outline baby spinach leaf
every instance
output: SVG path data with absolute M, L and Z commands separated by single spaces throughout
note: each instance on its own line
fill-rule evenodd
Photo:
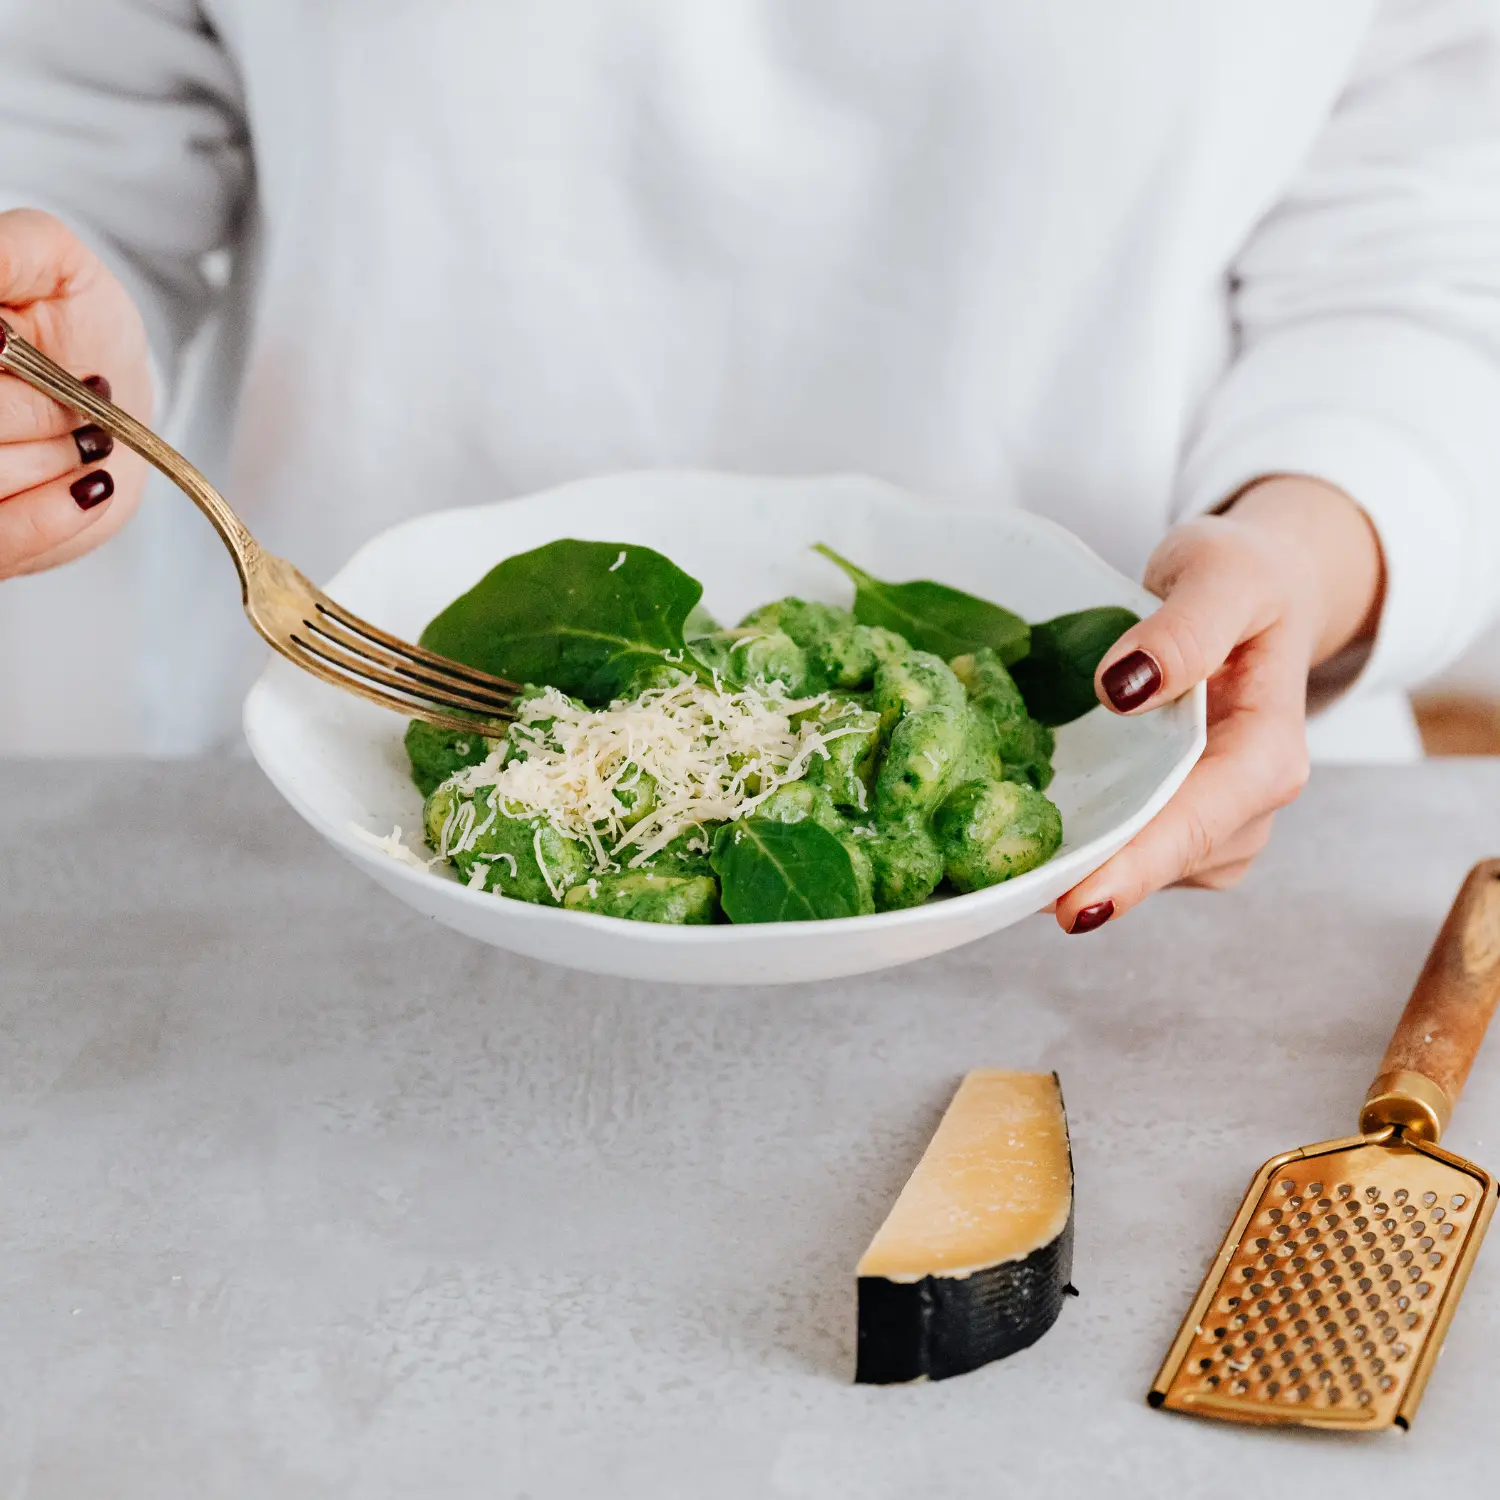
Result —
M 817 920 L 858 915 L 860 908 L 858 883 L 850 853 L 835 835 L 810 820 L 789 823 L 753 818 L 727 825 L 718 832 L 710 864 L 720 882 L 720 900 L 725 914 L 735 923 Z
M 429 624 L 420 639 L 424 647 L 514 682 L 546 684 L 598 707 L 620 693 L 640 668 L 666 659 L 680 661 L 684 650 L 684 625 L 702 595 L 702 585 L 651 548 L 626 544 L 561 539 L 503 561 Z
M 1031 652 L 1011 667 L 1012 676 L 1025 701 L 1029 714 L 1044 725 L 1057 726 L 1073 721 L 1098 705 L 1093 678 L 1106 651 L 1140 618 L 1126 607 L 1104 606 L 1064 615 L 1031 627 Z
M 856 585 L 853 613 L 863 625 L 883 627 L 901 634 L 912 646 L 948 659 L 990 646 L 1007 665 L 1026 655 L 1030 629 L 1022 618 L 997 605 L 941 583 L 919 580 L 895 584 L 878 580 L 821 543 L 813 548 L 840 568 Z

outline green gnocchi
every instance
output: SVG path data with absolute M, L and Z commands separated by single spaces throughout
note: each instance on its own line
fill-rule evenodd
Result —
M 897 910 L 921 904 L 942 887 L 969 893 L 1025 873 L 1049 860 L 1063 843 L 1062 815 L 1044 792 L 1052 778 L 1053 730 L 1033 717 L 1007 663 L 1025 654 L 1028 627 L 1015 616 L 938 584 L 884 586 L 860 573 L 856 610 L 794 598 L 775 600 L 723 629 L 702 608 L 692 580 L 648 549 L 619 549 L 610 574 L 632 553 L 642 560 L 634 603 L 618 578 L 601 583 L 594 600 L 582 585 L 615 549 L 608 544 L 568 542 L 511 560 L 534 589 L 550 567 L 572 579 L 570 599 L 587 618 L 552 650 L 557 674 L 525 690 L 510 726 L 483 724 L 462 735 L 414 721 L 405 738 L 413 781 L 423 795 L 427 843 L 473 889 L 581 913 L 676 925 L 819 918 Z M 518 624 L 504 625 L 533 658 L 510 657 L 482 627 L 511 609 L 510 594 L 483 594 L 506 564 L 437 619 L 443 645 L 484 637 L 474 663 L 520 680 L 545 649 Z M 909 620 L 917 641 L 969 647 L 947 659 L 891 627 Z M 611 656 L 588 656 L 578 640 L 621 641 Z M 650 639 L 632 639 L 625 626 L 648 617 Z M 941 622 L 924 625 L 921 610 L 941 608 Z

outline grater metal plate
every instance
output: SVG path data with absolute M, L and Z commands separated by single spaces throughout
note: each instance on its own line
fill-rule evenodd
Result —
M 1259 1171 L 1151 1392 L 1152 1405 L 1250 1423 L 1369 1429 L 1407 1424 L 1421 1396 L 1496 1201 L 1495 1183 L 1485 1171 L 1439 1148 L 1386 1132 L 1308 1147 L 1270 1161 Z

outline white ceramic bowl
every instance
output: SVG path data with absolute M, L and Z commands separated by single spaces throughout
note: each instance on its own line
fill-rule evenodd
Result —
M 413 869 L 361 840 L 353 825 L 384 836 L 398 825 L 420 850 L 421 800 L 408 775 L 400 718 L 322 684 L 276 657 L 246 699 L 244 722 L 251 749 L 266 774 L 294 808 L 340 852 L 400 900 L 458 931 L 500 948 L 595 973 L 661 981 L 758 984 L 818 980 L 905 963 L 978 939 L 1041 909 L 1111 855 L 1165 803 L 1200 754 L 1206 737 L 1203 690 L 1144 719 L 1122 720 L 1099 709 L 1059 731 L 1053 797 L 1062 811 L 1066 842 L 1049 864 L 1004 884 L 897 912 L 824 922 L 674 928 L 546 908 L 467 889 L 445 868 Z M 1101 603 L 1149 611 L 1156 602 L 1060 527 L 1019 510 L 963 511 L 925 501 L 865 478 L 771 479 L 666 471 L 584 480 L 529 498 L 427 515 L 374 538 L 327 584 L 329 594 L 378 624 L 414 641 L 427 621 L 501 559 L 562 537 L 649 545 L 704 582 L 704 604 L 719 619 L 731 622 L 756 605 L 790 594 L 844 604 L 852 592 L 841 574 L 807 548 L 821 540 L 883 578 L 934 578 L 992 599 L 1035 621 Z

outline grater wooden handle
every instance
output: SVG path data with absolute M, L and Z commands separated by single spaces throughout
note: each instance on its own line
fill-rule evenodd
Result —
M 1379 1075 L 1372 1084 L 1361 1114 L 1361 1128 L 1368 1131 L 1388 1125 L 1401 1125 L 1407 1133 L 1435 1142 L 1445 1129 L 1500 997 L 1500 858 L 1480 862 L 1471 869 L 1436 940 L 1384 1056 Z

